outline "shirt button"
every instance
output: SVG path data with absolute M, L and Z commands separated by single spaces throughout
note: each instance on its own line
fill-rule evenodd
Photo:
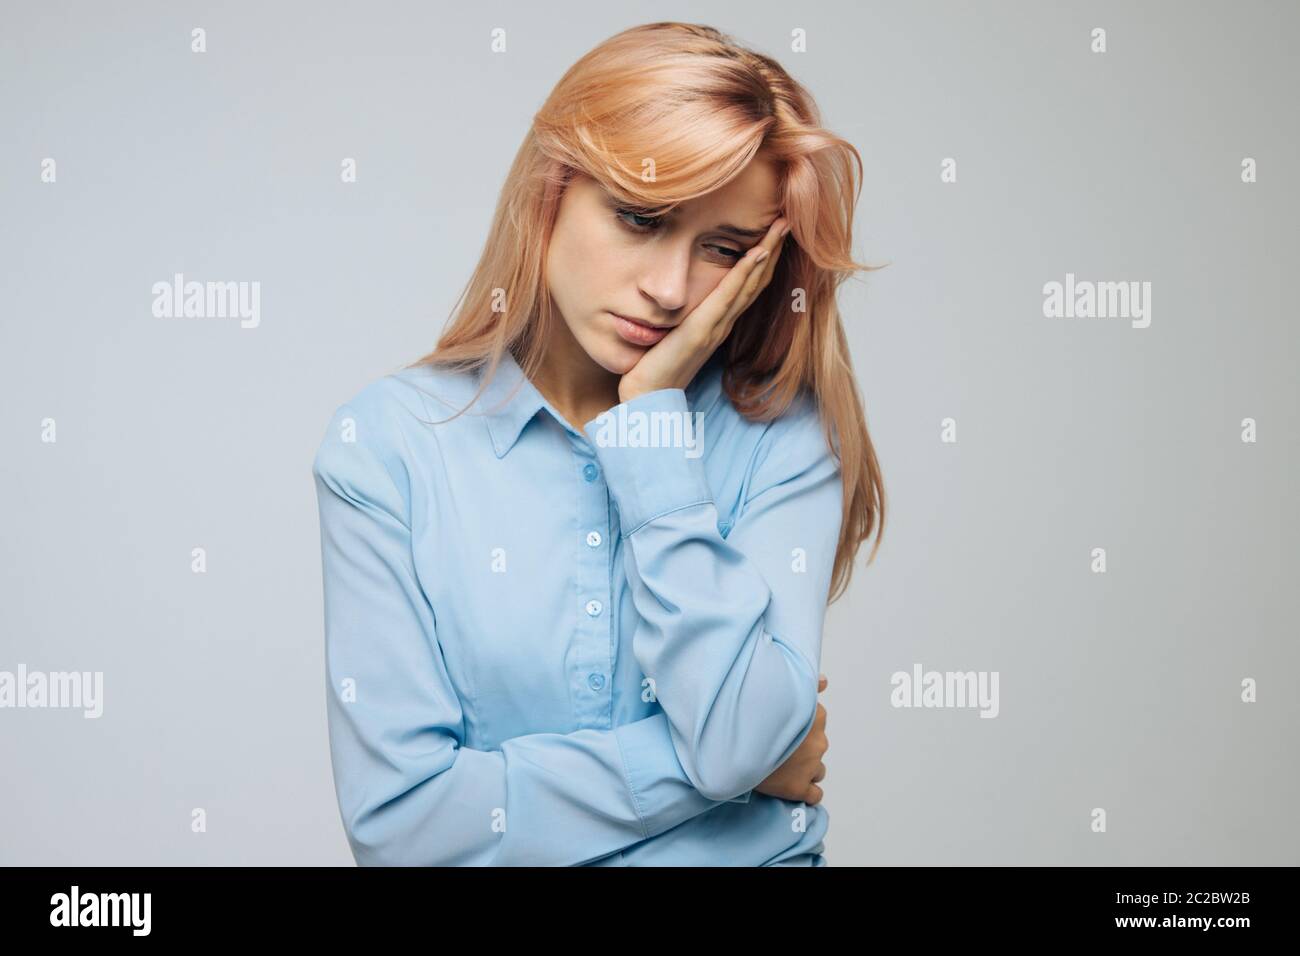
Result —
M 602 603 L 596 600 L 591 600 L 586 605 L 586 612 L 593 617 L 597 616 L 601 613 L 602 607 Z
M 595 690 L 599 690 L 604 686 L 605 680 L 604 675 L 597 673 L 593 673 L 589 675 L 588 683 L 590 687 Z
M 596 531 L 590 531 L 586 537 L 586 542 L 590 547 L 595 548 L 599 546 L 602 540 L 601 535 Z
M 591 482 L 595 480 L 598 474 L 598 469 L 594 464 L 588 463 L 583 470 L 583 476 L 587 482 Z

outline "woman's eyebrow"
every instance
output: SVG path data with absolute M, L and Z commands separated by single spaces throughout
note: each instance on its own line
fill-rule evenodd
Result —
M 745 229 L 732 225 L 723 223 L 717 226 L 716 231 L 726 232 L 742 238 L 750 239 L 763 237 L 767 232 L 766 228 L 754 230 Z

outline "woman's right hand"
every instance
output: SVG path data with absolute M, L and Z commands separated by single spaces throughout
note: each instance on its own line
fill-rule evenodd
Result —
M 776 771 L 753 789 L 758 792 L 784 799 L 814 805 L 821 801 L 824 791 L 816 784 L 824 778 L 826 771 L 822 758 L 828 748 L 828 741 L 825 730 L 827 712 L 824 706 L 818 702 L 812 728 L 794 752 Z M 819 679 L 818 693 L 824 690 L 829 682 L 823 674 Z

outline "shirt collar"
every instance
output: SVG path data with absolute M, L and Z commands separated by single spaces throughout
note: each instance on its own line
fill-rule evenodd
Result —
M 508 347 L 503 352 L 497 368 L 480 399 L 483 417 L 497 458 L 503 458 L 516 444 L 523 430 L 543 407 L 566 429 L 572 430 L 572 426 L 545 398 L 525 375 Z M 685 390 L 688 402 L 692 408 L 707 371 L 714 371 L 720 366 L 720 351 L 711 356 L 701 371 Z M 481 376 L 487 373 L 484 368 L 477 373 Z
M 480 400 L 486 425 L 497 457 L 502 458 L 513 448 L 523 429 L 539 410 L 549 405 L 539 391 L 524 374 L 510 350 L 505 349 L 496 370 L 486 387 Z M 478 374 L 486 374 L 486 368 Z

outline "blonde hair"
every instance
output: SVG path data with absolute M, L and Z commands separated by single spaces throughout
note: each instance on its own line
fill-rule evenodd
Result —
M 839 463 L 843 486 L 843 514 L 828 602 L 833 604 L 848 586 L 859 545 L 876 529 L 877 537 L 866 564 L 874 559 L 884 527 L 884 488 L 834 295 L 839 284 L 857 272 L 882 268 L 855 263 L 850 256 L 852 216 L 861 188 L 862 160 L 852 144 L 822 128 L 814 99 L 774 59 L 747 49 L 714 28 L 697 24 L 659 22 L 628 28 L 598 45 L 567 70 L 535 116 L 504 183 L 483 253 L 433 351 L 405 367 L 428 365 L 464 371 L 486 368 L 474 405 L 508 347 L 529 379 L 535 375 L 555 320 L 544 275 L 549 239 L 563 193 L 575 170 L 592 177 L 620 201 L 650 215 L 721 187 L 736 177 L 761 150 L 778 169 L 783 212 L 792 229 L 770 282 L 721 346 L 724 390 L 739 412 L 750 421 L 769 421 L 784 413 L 801 389 L 809 389 L 816 401 L 829 447 Z M 794 290 L 803 290 L 805 311 L 795 312 L 789 304 Z M 642 157 L 653 157 L 655 175 L 647 182 L 642 173 Z

